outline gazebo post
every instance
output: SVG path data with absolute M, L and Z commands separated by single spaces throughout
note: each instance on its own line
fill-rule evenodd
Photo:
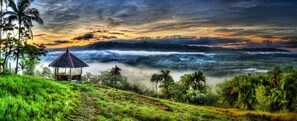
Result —
M 69 79 L 71 82 L 72 78 L 71 74 L 72 76 L 71 71 L 71 67 L 70 69 L 70 77 L 69 78 L 71 79 Z
M 54 76 L 56 80 L 57 78 L 57 68 L 55 68 L 54 71 Z
M 82 74 L 83 72 L 81 67 L 80 79 L 81 81 L 82 79 Z
M 56 71 L 56 77 L 55 77 L 58 81 L 59 78 L 59 74 L 58 76 L 59 72 L 59 68 L 57 66 Z

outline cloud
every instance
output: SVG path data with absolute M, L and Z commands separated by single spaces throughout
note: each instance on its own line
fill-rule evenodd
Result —
M 213 46 L 230 45 L 234 44 L 235 45 L 241 45 L 245 43 L 250 42 L 250 40 L 236 39 L 220 38 L 208 37 L 204 37 L 198 38 L 191 36 L 173 35 L 171 36 L 161 37 L 153 38 L 144 36 L 129 40 L 116 40 L 114 41 L 121 42 L 126 42 L 130 43 L 137 42 L 143 42 L 145 41 L 149 43 L 166 44 L 172 44 L 191 45 L 195 45 L 208 46 L 212 45 Z
M 75 40 L 89 40 L 94 38 L 94 37 L 93 33 L 86 33 L 88 34 L 84 34 L 84 35 L 73 38 Z
M 72 41 L 66 40 L 56 40 L 50 43 L 45 44 L 43 45 L 50 46 L 55 46 L 59 45 L 72 43 Z
M 284 47 L 291 48 L 297 48 L 297 38 L 294 38 L 294 39 L 286 41 L 280 42 L 280 45 Z
M 220 38 L 214 38 L 205 37 L 197 39 L 197 41 L 188 43 L 190 44 L 194 44 L 207 45 L 211 45 L 226 44 L 231 44 L 245 42 L 249 40 L 234 39 Z
M 109 31 L 107 30 L 103 30 L 101 29 L 94 32 L 101 33 L 109 33 Z
M 114 26 L 113 27 L 121 25 L 121 20 L 119 20 L 112 18 L 111 19 L 110 17 L 105 20 L 108 21 L 110 26 Z
M 62 44 L 71 43 L 71 41 L 67 40 L 57 40 L 53 42 L 57 44 Z
M 48 34 L 38 34 L 34 35 L 34 37 L 38 37 L 45 36 Z
M 111 32 L 108 34 L 119 35 L 126 35 L 124 33 L 116 32 Z
M 238 32 L 243 31 L 246 29 L 240 28 L 220 28 L 218 29 L 217 29 L 213 32 Z
M 41 15 L 45 22 L 43 26 L 37 26 L 38 31 L 48 34 L 49 39 L 52 34 L 60 34 L 60 36 L 70 36 L 62 39 L 91 39 L 97 37 L 87 36 L 75 37 L 77 33 L 87 33 L 95 31 L 103 33 L 110 33 L 116 36 L 110 37 L 100 37 L 103 38 L 120 38 L 117 35 L 126 35 L 124 37 L 130 37 L 130 39 L 143 36 L 167 36 L 175 33 L 193 36 L 200 36 L 218 37 L 222 33 L 233 33 L 229 35 L 236 38 L 260 37 L 268 36 L 287 37 L 297 36 L 296 30 L 297 26 L 297 16 L 294 16 L 297 11 L 296 7 L 297 1 L 289 0 L 228 0 L 152 0 L 100 0 L 96 1 L 92 0 L 35 0 L 33 7 L 37 7 L 40 11 Z M 55 37 L 53 40 L 60 39 Z M 209 31 L 204 30 L 207 27 Z M 119 32 L 117 34 L 113 31 Z
M 111 36 L 101 35 L 96 38 L 99 40 L 105 40 L 118 39 L 116 36 Z
M 93 40 L 97 41 L 106 40 L 110 40 L 119 39 L 115 36 L 113 36 L 98 34 L 100 35 L 95 35 L 96 32 L 92 33 L 88 33 L 81 36 L 79 36 L 72 39 L 75 40 Z
M 297 1 L 286 1 L 272 0 L 268 1 L 264 0 L 242 0 L 244 1 L 232 0 L 208 1 L 203 0 L 199 1 L 193 0 L 161 0 L 163 1 L 155 0 L 146 1 L 132 0 L 112 0 L 114 1 L 106 0 L 97 1 L 89 0 L 80 1 L 74 0 L 66 0 L 62 1 L 56 0 L 35 0 L 39 3 L 38 5 L 43 8 L 42 13 L 43 17 L 50 17 L 46 20 L 55 23 L 61 23 L 61 24 L 74 21 L 79 21 L 82 19 L 86 20 L 95 16 L 97 20 L 102 20 L 112 24 L 119 25 L 121 23 L 136 24 L 140 24 L 162 20 L 174 17 L 174 16 L 184 18 L 191 20 L 197 20 L 206 19 L 205 24 L 218 24 L 222 25 L 227 24 L 232 25 L 236 24 L 245 25 L 265 25 L 269 24 L 274 25 L 291 25 L 296 26 L 296 16 L 292 16 L 297 10 L 295 8 Z

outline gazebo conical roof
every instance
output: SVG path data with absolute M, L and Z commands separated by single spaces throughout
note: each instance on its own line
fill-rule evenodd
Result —
M 88 65 L 75 56 L 71 53 L 70 54 L 68 47 L 66 51 L 66 52 L 59 57 L 50 64 L 49 67 L 62 68 L 77 68 L 88 67 Z

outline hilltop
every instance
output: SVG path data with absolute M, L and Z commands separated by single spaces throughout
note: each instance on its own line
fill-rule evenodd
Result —
M 237 110 L 239 109 L 227 109 L 192 105 L 144 96 L 132 92 L 124 91 L 99 85 L 87 84 L 77 84 L 66 82 L 57 82 L 53 80 L 26 76 L 10 75 L 5 75 L 0 77 L 0 87 L 1 85 L 0 98 L 1 105 L 0 112 L 0 120 L 82 120 L 184 120 L 263 120 L 296 120 L 297 114 L 281 114 L 260 112 Z

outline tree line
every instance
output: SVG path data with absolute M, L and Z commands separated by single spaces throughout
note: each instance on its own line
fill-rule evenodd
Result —
M 159 98 L 170 99 L 182 102 L 186 102 L 196 104 L 201 104 L 205 103 L 203 98 L 206 97 L 205 92 L 206 94 L 208 88 L 206 84 L 206 78 L 201 71 L 198 71 L 191 74 L 186 74 L 182 76 L 180 81 L 176 82 L 175 82 L 170 74 L 170 70 L 161 70 L 161 72 L 156 74 L 153 74 L 151 78 L 151 82 L 155 83 L 156 90 L 154 91 L 150 89 L 144 88 L 139 87 L 138 85 L 132 84 L 128 82 L 128 78 L 122 75 L 121 73 L 121 69 L 117 66 L 115 66 L 115 67 L 109 70 L 101 72 L 101 74 L 99 75 L 94 75 L 90 73 L 85 73 L 87 74 L 83 75 L 83 80 L 87 83 L 91 83 L 100 84 L 124 90 L 129 90 L 138 93 L 150 96 L 158 97 Z M 44 70 L 40 72 L 45 72 Z M 49 70 L 47 69 L 45 68 L 45 70 Z
M 296 112 L 297 110 L 297 69 L 291 67 L 287 67 L 283 69 L 276 67 L 267 73 L 247 74 L 240 75 L 220 83 L 214 88 L 212 88 L 206 85 L 207 81 L 202 71 L 198 71 L 190 74 L 183 75 L 179 81 L 175 82 L 170 74 L 170 70 L 162 70 L 160 73 L 152 75 L 151 80 L 156 86 L 156 92 L 145 90 L 147 91 L 137 91 L 148 95 L 160 98 L 169 99 L 177 101 L 201 105 L 205 105 L 223 107 L 233 107 L 248 110 L 255 110 L 275 112 L 283 111 Z M 97 83 L 113 87 L 122 89 L 135 91 L 135 87 L 131 88 L 131 84 L 127 82 L 127 78 L 122 76 L 120 73 L 120 68 L 117 66 L 109 71 L 103 72 L 98 77 L 89 75 L 91 83 L 94 79 L 96 84 Z
M 40 17 L 39 11 L 35 8 L 32 8 L 31 5 L 34 0 L 0 0 L 0 41 L 0 63 L 1 73 L 13 72 L 13 71 L 8 63 L 10 61 L 15 61 L 15 65 L 14 74 L 18 74 L 20 67 L 24 74 L 29 75 L 34 75 L 34 70 L 40 59 L 40 56 L 45 55 L 47 52 L 44 45 L 34 44 L 29 44 L 27 40 L 33 40 L 33 33 L 32 29 L 33 25 L 33 21 L 39 24 L 43 24 L 43 20 Z

